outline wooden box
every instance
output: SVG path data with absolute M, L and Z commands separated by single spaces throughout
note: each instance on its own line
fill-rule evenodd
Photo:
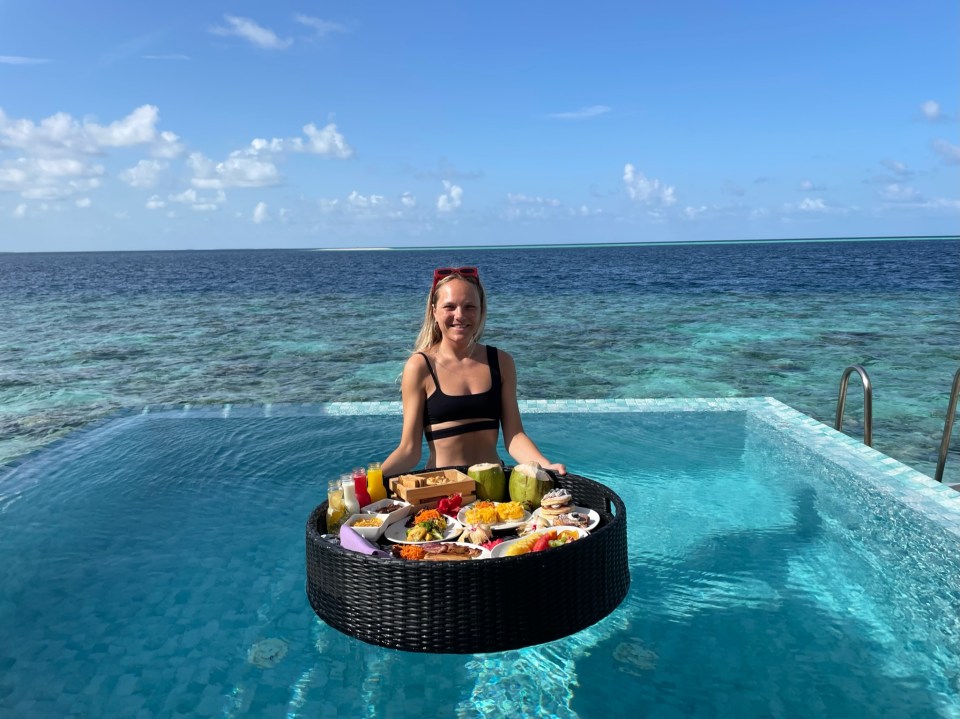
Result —
M 414 506 L 422 508 L 432 502 L 435 507 L 439 499 L 458 492 L 466 498 L 475 494 L 476 482 L 460 471 L 453 469 L 434 470 L 416 474 L 401 475 L 391 480 L 390 484 L 393 491 L 404 500 Z

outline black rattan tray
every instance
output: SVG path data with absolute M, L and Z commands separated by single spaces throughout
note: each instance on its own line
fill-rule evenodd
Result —
M 329 625 L 364 642 L 405 651 L 464 654 L 503 651 L 555 640 L 586 628 L 610 614 L 626 596 L 630 582 L 627 551 L 627 514 L 619 495 L 598 482 L 576 475 L 554 476 L 555 485 L 571 491 L 576 505 L 593 509 L 601 515 L 600 525 L 580 541 L 551 550 L 512 557 L 460 562 L 418 562 L 371 556 L 347 550 L 320 538 L 326 528 L 326 501 L 310 514 L 306 529 L 307 596 L 317 615 Z

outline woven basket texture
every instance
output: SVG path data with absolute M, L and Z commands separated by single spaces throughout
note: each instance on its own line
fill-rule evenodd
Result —
M 611 613 L 625 597 L 630 583 L 627 550 L 627 513 L 622 501 L 610 488 L 584 477 L 570 474 L 554 477 L 555 485 L 570 490 L 576 505 L 598 511 L 602 522 L 585 538 L 556 549 L 513 557 L 457 562 L 419 562 L 369 556 L 347 550 L 320 538 L 326 528 L 326 501 L 313 511 L 306 525 L 306 566 L 308 599 L 316 614 L 329 625 L 364 642 L 405 651 L 461 654 L 504 651 L 555 640 L 585 629 Z

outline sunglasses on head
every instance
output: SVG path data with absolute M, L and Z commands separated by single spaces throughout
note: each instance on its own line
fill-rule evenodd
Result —
M 431 295 L 435 290 L 437 285 L 442 279 L 451 275 L 456 275 L 465 278 L 473 279 L 479 281 L 479 276 L 478 267 L 466 267 L 452 268 L 448 267 L 435 269 L 434 271 Z

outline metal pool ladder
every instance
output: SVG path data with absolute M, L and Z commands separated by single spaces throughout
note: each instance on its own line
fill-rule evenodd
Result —
M 942 482 L 944 469 L 947 457 L 958 400 L 958 395 L 960 395 L 960 369 L 958 369 L 954 377 L 946 416 L 942 439 L 939 451 L 938 462 L 935 477 L 936 481 Z
M 858 373 L 862 382 L 864 394 L 864 443 L 868 446 L 872 446 L 872 389 L 869 377 L 865 369 L 860 365 L 855 364 L 847 367 L 842 375 L 837 405 L 835 429 L 842 432 L 842 425 L 847 391 L 850 375 L 854 372 Z

